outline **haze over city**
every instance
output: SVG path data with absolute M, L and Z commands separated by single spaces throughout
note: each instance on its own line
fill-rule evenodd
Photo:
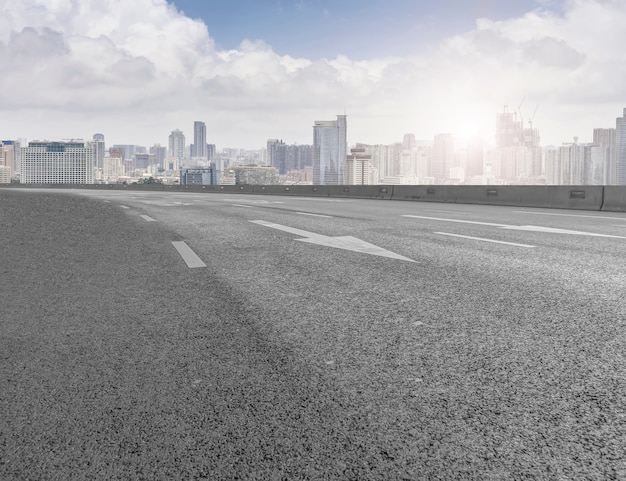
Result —
M 259 1 L 135 0 L 131 2 L 8 0 L 0 10 L 0 57 L 7 66 L 0 78 L 0 132 L 3 138 L 53 139 L 88 138 L 101 131 L 111 143 L 163 144 L 173 129 L 187 130 L 194 120 L 203 119 L 207 125 L 207 140 L 221 147 L 261 148 L 269 138 L 281 138 L 290 143 L 311 143 L 312 121 L 347 113 L 350 119 L 347 141 L 385 144 L 400 141 L 404 133 L 413 132 L 418 139 L 432 139 L 436 133 L 480 134 L 489 142 L 493 141 L 496 114 L 506 105 L 540 128 L 542 145 L 558 145 L 577 136 L 581 142 L 590 141 L 595 127 L 612 127 L 626 97 L 626 64 L 622 48 L 626 41 L 626 4 L 625 0 L 529 1 L 448 1 L 436 2 L 392 1 Z

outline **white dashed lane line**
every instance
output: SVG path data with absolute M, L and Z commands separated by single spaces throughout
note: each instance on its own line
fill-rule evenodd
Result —
M 150 222 L 156 222 L 156 220 L 147 215 L 141 215 L 139 216 L 145 220 L 145 221 Z
M 200 268 L 207 266 L 184 241 L 172 241 L 172 245 L 174 246 L 185 262 L 189 268 Z
M 325 215 L 312 213 L 300 212 L 296 212 L 296 214 L 303 215 L 318 217 L 325 218 L 334 218 L 331 216 Z
M 130 207 L 124 205 L 120 205 L 121 208 L 126 209 L 130 209 Z
M 501 244 L 509 245 L 519 247 L 529 248 L 533 248 L 536 246 L 530 245 L 501 241 L 491 239 L 469 236 L 456 234 L 441 232 L 433 232 L 436 234 L 462 238 L 467 239 L 480 241 L 485 242 Z

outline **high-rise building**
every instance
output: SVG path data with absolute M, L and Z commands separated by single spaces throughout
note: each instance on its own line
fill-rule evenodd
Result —
M 449 169 L 454 166 L 454 142 L 453 135 L 449 133 L 436 134 L 434 138 L 431 160 L 430 176 L 435 178 L 436 182 L 443 182 L 449 178 Z
M 92 143 L 94 155 L 94 166 L 98 169 L 102 169 L 105 155 L 105 140 L 104 135 L 100 133 L 93 134 L 93 139 Z
M 505 106 L 503 113 L 498 113 L 496 119 L 496 148 L 499 149 L 518 146 L 522 144 L 524 140 L 524 133 L 523 122 L 517 119 L 517 112 L 508 112 Z
M 353 148 L 347 158 L 346 164 L 347 180 L 347 185 L 370 185 L 371 181 L 370 177 L 371 173 L 371 155 L 367 155 L 364 148 Z
M 603 153 L 603 185 L 616 185 L 616 164 L 615 160 L 616 146 L 616 128 L 596 128 L 593 132 L 593 142 L 599 145 Z
M 165 160 L 167 156 L 167 148 L 160 145 L 160 144 L 156 144 L 150 148 L 149 153 L 155 156 L 156 162 L 161 169 L 165 169 Z
M 178 167 L 182 166 L 185 152 L 185 137 L 182 131 L 177 129 L 172 131 L 168 139 L 168 157 L 177 159 Z
M 194 142 L 191 147 L 191 151 L 190 155 L 193 158 L 209 159 L 207 148 L 206 127 L 205 122 L 198 121 L 194 121 Z
M 4 140 L 0 142 L 0 163 L 9 169 L 11 177 L 20 172 L 21 156 L 20 141 Z
M 21 151 L 22 157 L 22 163 L 21 182 L 27 184 L 94 184 L 93 149 L 91 145 L 83 141 L 57 142 L 40 142 L 29 142 L 28 147 L 22 147 Z
M 626 185 L 626 108 L 624 108 L 622 117 L 616 118 L 616 133 L 615 150 L 616 148 L 615 157 L 615 169 L 616 185 Z
M 315 121 L 313 128 L 314 129 L 313 150 L 313 183 L 319 185 L 340 185 L 346 183 L 345 172 L 345 168 L 347 148 L 347 115 L 338 115 L 336 121 Z

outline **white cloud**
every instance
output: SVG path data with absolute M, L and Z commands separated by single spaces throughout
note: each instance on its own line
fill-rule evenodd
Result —
M 356 61 L 343 56 L 315 61 L 281 55 L 265 42 L 244 40 L 236 50 L 218 51 L 204 23 L 186 17 L 162 0 L 6 0 L 0 10 L 0 59 L 5 67 L 0 78 L 0 137 L 89 137 L 96 131 L 105 133 L 108 143 L 164 143 L 174 127 L 189 132 L 194 119 L 207 121 L 210 140 L 221 146 L 261 147 L 267 138 L 279 137 L 300 142 L 310 142 L 312 121 L 349 111 L 349 141 L 384 143 L 400 140 L 405 132 L 415 132 L 418 138 L 431 138 L 435 133 L 454 129 L 461 118 L 463 123 L 473 122 L 491 135 L 496 112 L 505 104 L 514 109 L 525 96 L 527 117 L 537 104 L 541 105 L 534 124 L 541 129 L 544 140 L 557 143 L 578 134 L 583 141 L 596 126 L 610 126 L 621 111 L 626 94 L 626 28 L 626 1 L 582 0 L 569 2 L 562 15 L 543 8 L 506 21 L 478 20 L 474 29 L 449 38 L 421 57 L 393 57 Z

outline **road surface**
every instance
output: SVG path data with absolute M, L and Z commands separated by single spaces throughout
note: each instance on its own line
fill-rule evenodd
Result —
M 371 200 L 155 192 L 23 190 L 0 190 L 0 285 L 3 301 L 0 307 L 0 407 L 0 479 L 626 479 L 626 214 L 576 211 Z

